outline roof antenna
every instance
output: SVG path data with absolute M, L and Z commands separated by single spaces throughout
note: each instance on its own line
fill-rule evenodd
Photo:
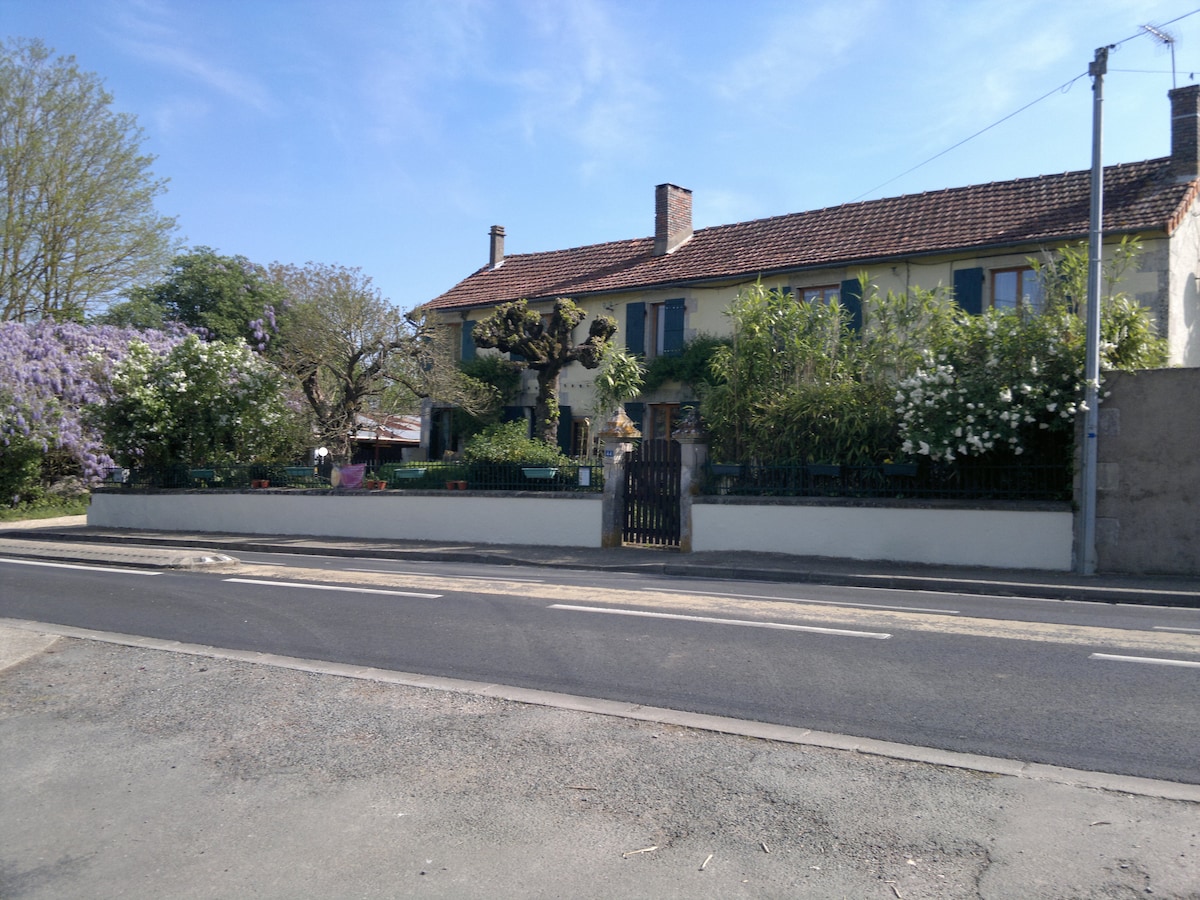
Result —
M 1172 89 L 1176 88 L 1175 56 L 1174 51 L 1175 38 L 1167 32 L 1150 25 L 1141 25 L 1142 29 L 1169 47 L 1171 52 L 1172 72 Z

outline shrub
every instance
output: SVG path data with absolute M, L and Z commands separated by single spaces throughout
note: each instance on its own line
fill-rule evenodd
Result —
M 505 463 L 523 463 L 550 466 L 567 465 L 570 461 L 557 448 L 527 436 L 527 423 L 519 420 L 490 426 L 467 441 L 462 452 L 463 459 L 468 462 Z

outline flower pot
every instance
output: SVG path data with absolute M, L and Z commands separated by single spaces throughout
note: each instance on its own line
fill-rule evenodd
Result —
M 522 467 L 522 471 L 526 478 L 534 480 L 548 480 L 554 478 L 558 470 L 556 467 Z
M 459 483 L 458 481 L 446 481 L 445 486 L 446 490 L 454 490 L 458 489 Z
M 464 480 L 460 480 L 456 482 L 458 490 L 467 490 L 468 486 L 468 482 Z
M 267 488 L 271 485 L 268 479 L 253 479 L 251 482 L 251 489 L 262 489 Z

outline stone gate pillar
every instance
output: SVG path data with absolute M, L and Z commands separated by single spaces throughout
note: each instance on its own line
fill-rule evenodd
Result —
M 693 408 L 681 419 L 671 437 L 680 444 L 681 463 L 680 502 L 680 552 L 692 552 L 693 518 L 693 498 L 699 493 L 708 451 L 707 439 L 700 424 L 697 411 Z
M 608 420 L 598 434 L 603 446 L 603 468 L 604 486 L 602 504 L 602 529 L 601 543 L 604 548 L 622 547 L 625 515 L 625 478 L 624 467 L 625 457 L 633 448 L 632 441 L 642 436 L 622 408 Z

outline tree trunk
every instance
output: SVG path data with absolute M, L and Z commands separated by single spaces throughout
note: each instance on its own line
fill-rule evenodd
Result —
M 560 412 L 558 403 L 559 369 L 553 371 L 541 370 L 537 371 L 538 389 L 535 411 L 534 435 L 545 443 L 556 447 Z

